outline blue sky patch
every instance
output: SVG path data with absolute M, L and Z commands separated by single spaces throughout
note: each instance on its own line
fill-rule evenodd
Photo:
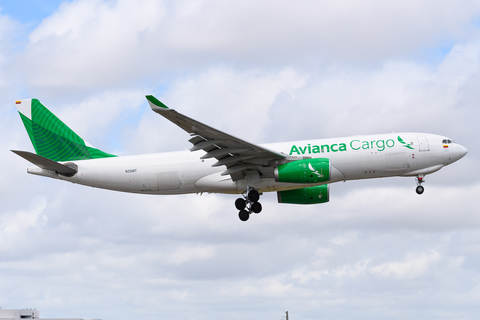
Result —
M 43 19 L 49 16 L 58 9 L 61 3 L 68 1 L 62 0 L 38 0 L 34 1 L 30 0 L 15 0 L 11 1 L 3 1 L 0 5 L 1 10 L 0 14 L 9 16 L 12 20 L 16 20 L 24 24 L 28 23 L 32 23 L 37 26 Z

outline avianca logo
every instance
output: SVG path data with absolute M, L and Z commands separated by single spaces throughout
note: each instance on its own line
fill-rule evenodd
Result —
M 403 140 L 399 135 L 397 138 L 398 140 L 402 145 L 403 146 L 409 149 L 415 149 L 409 144 L 408 144 L 405 142 Z
M 369 140 L 371 141 L 354 139 L 347 143 L 339 143 L 319 145 L 314 145 L 310 144 L 303 146 L 292 145 L 289 155 L 295 155 L 316 154 L 320 153 L 341 152 L 347 151 L 349 149 L 357 151 L 360 150 L 373 150 L 379 152 L 381 152 L 387 149 L 394 147 L 396 143 L 394 139 L 380 140 Z M 404 147 L 410 149 L 414 149 L 411 145 L 406 143 L 399 135 L 397 139 L 400 144 Z
M 308 165 L 309 169 L 313 172 L 312 173 L 316 174 L 319 178 L 323 178 L 325 176 L 317 171 L 319 170 L 315 170 L 311 164 L 310 162 Z
M 295 154 L 299 155 L 304 154 L 312 154 L 328 152 L 336 152 L 347 151 L 347 147 L 345 143 L 340 143 L 338 144 L 324 145 L 318 146 L 320 145 L 315 145 L 307 144 L 309 145 L 303 147 L 294 145 L 292 146 L 289 155 Z

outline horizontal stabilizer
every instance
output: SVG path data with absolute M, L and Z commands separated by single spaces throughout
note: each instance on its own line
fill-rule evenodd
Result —
M 67 166 L 46 158 L 30 152 L 14 150 L 11 151 L 32 163 L 41 168 L 41 169 L 53 171 L 59 174 L 70 177 L 77 173 L 77 169 L 72 167 Z

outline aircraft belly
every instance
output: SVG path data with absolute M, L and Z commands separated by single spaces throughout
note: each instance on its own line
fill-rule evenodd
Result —
M 247 184 L 244 179 L 237 181 L 232 181 L 230 177 L 222 176 L 220 175 L 221 171 L 201 178 L 195 183 L 196 187 L 205 192 L 232 194 L 239 194 L 244 192 L 247 188 Z M 274 178 L 262 178 L 254 184 L 255 189 L 262 193 L 265 192 L 269 192 L 289 190 L 307 187 L 315 186 L 319 184 L 282 183 L 276 182 Z M 338 170 L 336 170 L 338 179 L 330 181 L 329 183 L 339 181 L 343 181 L 343 174 Z
M 238 193 L 238 186 L 237 182 L 234 182 L 229 175 L 225 176 L 221 176 L 221 172 L 224 170 L 219 171 L 202 177 L 195 182 L 195 186 L 199 189 L 204 192 L 232 193 Z

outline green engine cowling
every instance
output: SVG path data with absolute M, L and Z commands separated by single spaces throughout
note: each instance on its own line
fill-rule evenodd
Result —
M 326 182 L 330 180 L 330 160 L 327 158 L 315 158 L 309 159 L 299 160 L 283 164 L 275 168 L 274 173 L 276 182 L 300 183 L 305 184 Z
M 277 193 L 278 203 L 301 204 L 312 204 L 325 203 L 329 201 L 329 184 L 304 188 L 292 190 L 284 191 L 278 191 Z

